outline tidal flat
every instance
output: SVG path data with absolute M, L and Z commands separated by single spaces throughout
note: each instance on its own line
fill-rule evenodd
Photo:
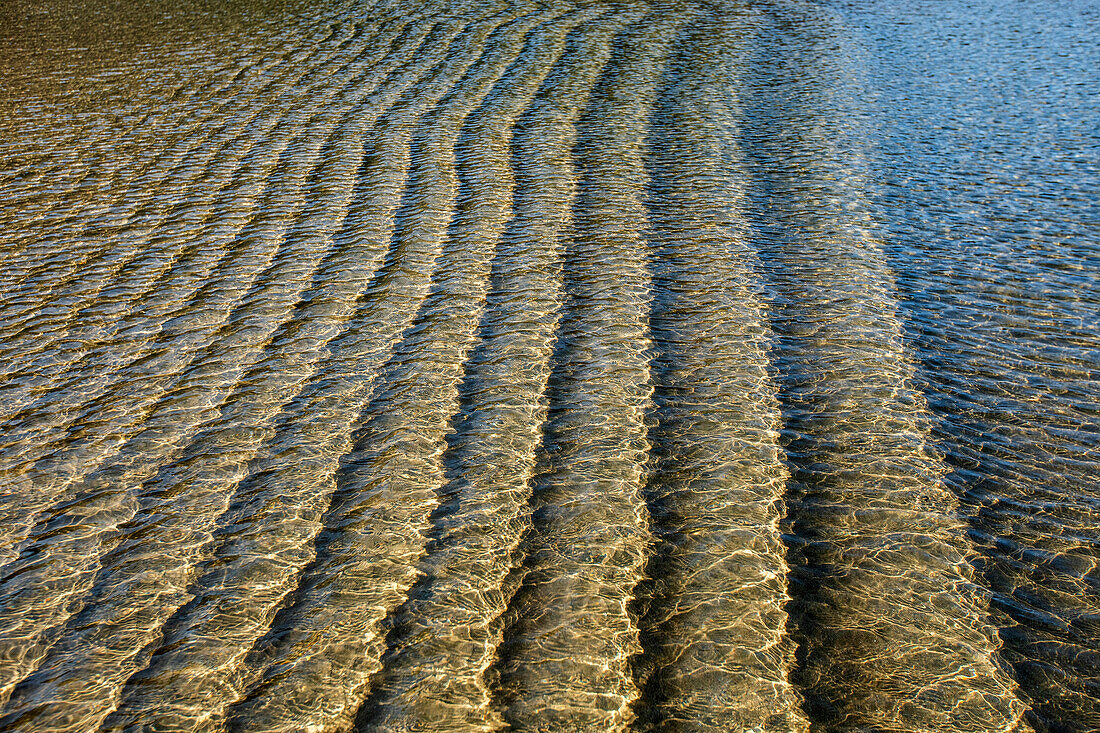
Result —
M 1090 0 L 180 0 L 6 0 L 0 7 L 0 731 L 28 733 L 110 731 L 700 733 L 1097 733 L 1100 729 L 1100 39 L 1100 8 Z

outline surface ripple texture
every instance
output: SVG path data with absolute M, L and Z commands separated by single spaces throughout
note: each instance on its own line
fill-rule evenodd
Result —
M 6 0 L 0 4 L 0 732 L 516 733 L 1100 733 L 1100 11 L 1093 0 Z

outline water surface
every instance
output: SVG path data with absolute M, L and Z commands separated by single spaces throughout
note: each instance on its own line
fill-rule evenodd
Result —
M 0 729 L 15 731 L 1100 731 L 1100 381 L 1100 103 L 1100 13 L 1088 2 L 590 2 L 494 0 L 77 3 L 17 0 L 0 11 Z

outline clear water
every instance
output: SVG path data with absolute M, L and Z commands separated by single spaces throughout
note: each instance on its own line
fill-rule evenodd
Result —
M 596 2 L 458 1 L 79 3 L 11 0 L 0 11 L 0 729 L 13 731 L 1100 731 L 1100 209 L 1100 8 L 1086 1 Z

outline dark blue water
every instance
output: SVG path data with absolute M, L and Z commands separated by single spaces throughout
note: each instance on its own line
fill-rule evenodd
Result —
M 1100 411 L 1095 395 L 1100 373 L 1100 70 L 1100 8 L 1090 3 L 917 3 L 854 3 L 841 8 L 868 50 L 866 72 L 874 146 L 871 167 L 877 182 L 876 203 L 905 318 L 907 339 L 921 363 L 920 379 L 936 421 L 933 431 L 950 471 L 944 479 L 959 497 L 978 556 L 979 576 L 992 593 L 992 610 L 1004 644 L 1002 656 L 1011 666 L 1032 709 L 1032 722 L 1041 730 L 1084 731 L 1100 728 L 1100 607 L 1100 553 L 1095 512 L 1100 503 L 1094 466 L 1100 451 Z

